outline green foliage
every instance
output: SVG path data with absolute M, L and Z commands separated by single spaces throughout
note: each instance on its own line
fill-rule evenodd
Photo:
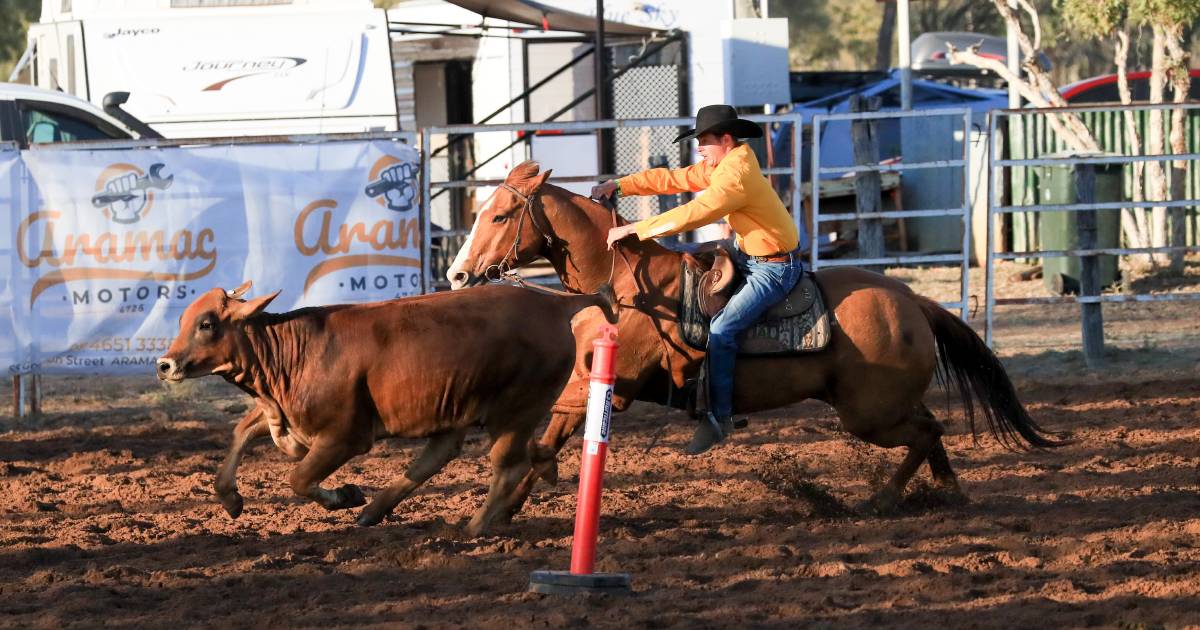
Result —
M 1090 38 L 1105 38 L 1124 25 L 1128 17 L 1130 6 L 1129 0 L 1055 0 L 1055 7 L 1061 15 L 1065 24 L 1079 35 Z
M 1154 24 L 1162 26 L 1193 25 L 1200 17 L 1200 3 L 1196 0 L 1128 0 L 1131 17 L 1143 24 Z
M 26 34 L 29 23 L 37 20 L 40 13 L 41 4 L 39 0 L 0 0 L 0 71 L 3 75 L 0 80 L 5 80 L 14 64 L 24 51 L 26 47 Z

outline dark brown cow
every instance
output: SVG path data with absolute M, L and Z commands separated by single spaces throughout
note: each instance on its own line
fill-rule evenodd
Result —
M 467 533 L 479 534 L 496 516 L 511 517 L 513 489 L 531 467 L 529 444 L 534 427 L 545 417 L 567 381 L 576 358 L 571 319 L 581 309 L 599 305 L 612 319 L 615 306 L 611 288 L 592 295 L 560 296 L 509 286 L 495 286 L 367 304 L 306 308 L 280 314 L 262 312 L 279 293 L 243 301 L 249 282 L 230 292 L 215 289 L 199 297 L 180 317 L 180 333 L 157 364 L 159 379 L 170 381 L 217 374 L 254 397 L 258 404 L 236 426 L 230 451 L 216 478 L 216 492 L 227 512 L 236 519 L 244 504 L 236 486 L 236 467 L 249 441 L 269 435 L 281 450 L 299 461 L 289 477 L 293 490 L 330 510 L 352 508 L 366 503 L 362 490 L 350 484 L 330 491 L 319 484 L 349 459 L 366 452 L 379 437 L 429 437 L 429 442 L 408 468 L 404 476 L 378 494 L 357 519 L 360 525 L 376 525 L 402 500 L 458 454 L 467 429 L 481 424 L 493 440 L 490 454 L 494 471 L 487 499 L 468 524 Z

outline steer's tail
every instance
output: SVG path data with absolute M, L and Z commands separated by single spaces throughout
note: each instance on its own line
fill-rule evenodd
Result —
M 949 389 L 956 390 L 961 401 L 971 430 L 975 433 L 976 400 L 991 432 L 1005 447 L 1014 448 L 1024 444 L 1040 448 L 1064 446 L 1070 442 L 1056 439 L 1055 434 L 1040 427 L 1030 416 L 1019 400 L 1013 385 L 999 360 L 972 328 L 934 301 L 918 296 L 917 300 L 935 335 L 939 363 L 937 372 L 939 381 Z
M 618 320 L 617 309 L 618 311 L 618 302 L 614 290 L 610 284 L 606 283 L 600 286 L 595 293 L 576 296 L 574 297 L 578 300 L 579 310 L 592 306 L 596 306 L 602 309 L 607 320 L 611 324 L 616 324 Z

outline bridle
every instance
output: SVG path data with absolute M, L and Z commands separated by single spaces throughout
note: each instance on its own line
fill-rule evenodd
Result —
M 532 208 L 534 200 L 539 198 L 540 186 L 527 195 L 506 183 L 501 183 L 499 187 L 511 193 L 522 201 L 522 209 L 513 243 L 499 263 L 488 266 L 484 272 L 484 278 L 491 282 L 509 281 L 519 286 L 557 295 L 576 295 L 566 291 L 560 291 L 528 282 L 516 272 L 512 265 L 516 261 L 521 241 L 523 222 L 527 216 L 531 225 L 545 243 L 548 250 L 552 249 L 555 239 L 552 232 L 539 226 L 533 214 Z M 643 313 L 649 320 L 656 333 L 662 351 L 668 374 L 668 381 L 666 398 L 668 408 L 672 403 L 672 391 L 671 377 L 673 373 L 670 352 L 664 339 L 666 333 L 660 326 L 653 312 L 645 309 L 645 295 L 640 282 L 620 243 L 614 243 L 608 284 L 612 286 L 618 254 L 623 261 L 636 290 L 631 306 L 617 302 L 617 308 L 626 307 Z M 613 228 L 619 224 L 615 201 L 610 198 L 606 203 L 602 200 L 599 202 L 609 210 Z
M 509 192 L 522 201 L 522 207 L 517 226 L 514 242 L 499 263 L 488 266 L 484 271 L 484 278 L 489 281 L 497 282 L 507 278 L 514 278 L 523 281 L 515 271 L 513 265 L 517 262 L 523 229 L 523 224 L 527 217 L 531 225 L 538 234 L 545 242 L 547 249 L 553 247 L 554 239 L 552 233 L 539 226 L 533 215 L 532 207 L 534 200 L 539 198 L 540 186 L 527 195 L 506 183 L 501 183 L 499 187 Z
M 552 232 L 538 225 L 532 210 L 534 200 L 540 198 L 540 186 L 527 195 L 506 183 L 500 183 L 499 187 L 509 192 L 522 201 L 522 207 L 513 243 L 499 262 L 484 269 L 484 279 L 491 282 L 510 281 L 522 286 L 529 286 L 528 282 L 518 274 L 514 267 L 519 255 L 523 224 L 527 216 L 531 225 L 545 243 L 548 250 L 552 248 L 555 240 Z M 613 248 L 612 262 L 608 282 L 611 286 L 615 275 L 616 259 L 620 256 L 634 281 L 637 292 L 634 298 L 634 308 L 641 308 L 644 294 L 628 259 L 620 244 L 616 243 Z M 609 210 L 613 227 L 618 226 L 618 217 L 615 204 L 611 199 L 606 203 L 602 200 L 598 201 Z

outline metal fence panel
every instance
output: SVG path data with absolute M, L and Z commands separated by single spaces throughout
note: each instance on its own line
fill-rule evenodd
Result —
M 1200 251 L 1195 242 L 1195 209 L 1200 205 L 1200 103 L 1183 104 L 1090 106 L 1035 110 L 995 110 L 990 114 L 989 127 L 993 138 L 1001 120 L 1018 121 L 1015 126 L 1023 135 L 1023 144 L 1014 145 L 1013 151 L 1021 156 L 1002 160 L 999 143 L 994 143 L 989 155 L 989 174 L 987 256 L 985 275 L 985 341 L 990 347 L 993 343 L 995 309 L 997 305 L 1022 304 L 1178 301 L 1200 299 L 1200 292 L 1159 295 L 1083 295 L 1039 298 L 997 298 L 995 294 L 995 264 L 997 260 L 1029 259 L 1072 256 L 1123 255 Z M 1134 207 L 1192 208 L 1188 229 L 1191 240 L 1184 247 L 1116 248 L 1099 248 L 1041 251 L 1037 242 L 1036 219 L 1038 213 L 1096 211 Z M 1041 165 L 1126 164 L 1125 187 L 1128 199 L 1129 177 L 1133 163 L 1176 161 L 1187 161 L 1188 177 L 1184 198 L 1163 202 L 1115 202 L 1052 204 L 1032 203 L 1039 197 L 1030 168 Z M 1178 155 L 1131 156 L 1126 142 L 1123 117 L 1124 112 L 1133 112 L 1143 138 L 1149 110 L 1187 109 L 1189 153 Z M 1119 156 L 1095 157 L 1041 157 L 1050 153 L 1063 151 L 1067 146 L 1051 131 L 1045 117 L 1056 113 L 1078 113 L 1096 135 L 1102 149 Z M 1005 214 L 1013 215 L 1014 253 L 997 253 L 994 217 Z M 1004 181 L 1006 172 L 1011 176 L 1013 201 L 1011 205 L 1002 204 L 998 183 Z
M 966 108 L 943 108 L 926 110 L 852 113 L 814 116 L 812 123 L 812 190 L 811 194 L 812 228 L 810 235 L 811 265 L 814 271 L 824 267 L 847 266 L 932 264 L 956 262 L 960 263 L 960 300 L 942 304 L 946 307 L 958 309 L 962 318 L 966 319 L 968 312 L 969 286 L 969 265 L 971 234 L 970 138 L 972 111 Z M 876 120 L 925 120 L 938 117 L 950 117 L 962 126 L 961 159 L 827 167 L 821 162 L 821 126 L 830 122 L 848 122 Z M 929 169 L 961 171 L 961 206 L 954 208 L 872 213 L 865 214 L 849 213 L 820 215 L 821 174 L 845 174 L 888 170 L 924 172 Z M 898 218 L 905 217 L 956 217 L 961 220 L 963 233 L 960 254 L 936 254 L 922 253 L 872 258 L 842 258 L 824 261 L 820 259 L 820 223 L 853 219 Z

